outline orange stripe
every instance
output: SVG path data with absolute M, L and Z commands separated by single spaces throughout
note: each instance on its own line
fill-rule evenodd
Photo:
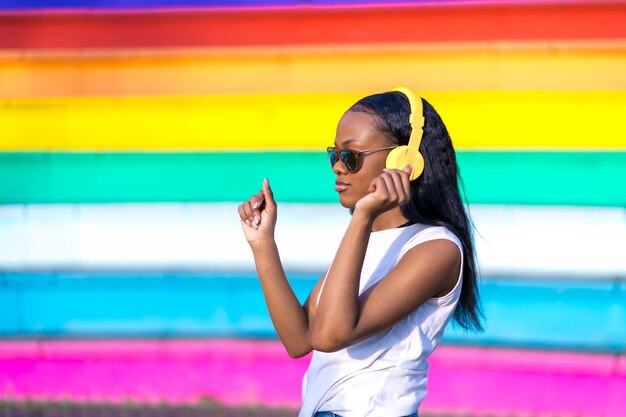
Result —
M 565 91 L 588 90 L 625 90 L 626 83 L 626 41 L 603 42 L 565 42 L 550 44 L 536 42 L 523 45 L 449 44 L 439 49 L 433 44 L 370 46 L 355 50 L 349 46 L 327 47 L 313 47 L 301 50 L 286 48 L 253 48 L 162 50 L 118 50 L 84 54 L 79 51 L 44 51 L 26 56 L 13 52 L 0 56 L 0 98 L 30 98 L 88 96 L 150 96 L 236 94 L 350 92 L 377 91 L 389 89 L 390 80 L 399 85 L 413 85 L 424 91 L 521 90 L 554 90 Z

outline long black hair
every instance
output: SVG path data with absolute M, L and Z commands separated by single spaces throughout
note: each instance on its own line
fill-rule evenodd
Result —
M 481 331 L 482 327 L 481 321 L 483 317 L 478 288 L 478 277 L 471 221 L 461 198 L 461 192 L 463 185 L 456 159 L 456 155 L 448 132 L 438 113 L 426 100 L 422 99 L 423 112 L 425 120 L 422 139 L 419 148 L 424 158 L 424 171 L 420 177 L 412 182 L 410 187 L 411 197 L 410 201 L 401 207 L 403 215 L 412 222 L 445 227 L 454 233 L 460 239 L 464 250 L 463 281 L 460 298 L 454 313 L 454 319 L 463 329 Z M 402 92 L 387 92 L 368 96 L 358 101 L 348 111 L 364 112 L 377 116 L 376 128 L 387 137 L 391 145 L 407 145 L 411 134 L 411 128 L 409 124 L 410 102 Z

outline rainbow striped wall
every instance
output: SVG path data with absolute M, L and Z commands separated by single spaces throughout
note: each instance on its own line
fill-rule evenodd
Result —
M 405 85 L 420 91 L 441 113 L 455 144 L 474 223 L 487 321 L 484 334 L 468 335 L 452 327 L 431 361 L 429 396 L 420 412 L 480 415 L 593 416 L 624 417 L 626 316 L 626 45 L 626 1 L 565 0 L 446 0 L 442 1 L 298 0 L 0 0 L 0 338 L 0 398 L 64 398 L 120 401 L 128 397 L 141 401 L 195 402 L 207 396 L 229 404 L 299 405 L 300 380 L 308 360 L 289 360 L 276 342 L 235 212 L 236 203 L 258 190 L 263 177 L 269 177 L 282 208 L 276 237 L 297 295 L 303 299 L 331 258 L 349 215 L 339 207 L 323 150 L 332 140 L 341 113 L 363 95 Z

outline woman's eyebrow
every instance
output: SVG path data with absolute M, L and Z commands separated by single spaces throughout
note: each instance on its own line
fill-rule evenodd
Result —
M 344 146 L 351 143 L 356 142 L 358 142 L 358 139 L 356 138 L 350 138 L 343 142 L 342 145 Z M 334 144 L 335 147 L 337 147 L 336 141 Z

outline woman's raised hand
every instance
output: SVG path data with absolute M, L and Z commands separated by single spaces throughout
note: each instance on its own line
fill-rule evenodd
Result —
M 402 170 L 392 169 L 384 169 L 383 173 L 371 181 L 368 191 L 369 193 L 360 199 L 355 206 L 355 213 L 359 212 L 373 218 L 384 212 L 393 208 L 401 206 L 409 201 L 410 197 L 410 174 L 412 169 L 411 165 L 409 165 Z
M 248 200 L 239 205 L 238 210 L 243 230 L 247 241 L 251 244 L 255 242 L 267 239 L 274 240 L 274 231 L 276 223 L 277 213 L 277 206 L 267 178 L 263 182 L 262 189 Z

